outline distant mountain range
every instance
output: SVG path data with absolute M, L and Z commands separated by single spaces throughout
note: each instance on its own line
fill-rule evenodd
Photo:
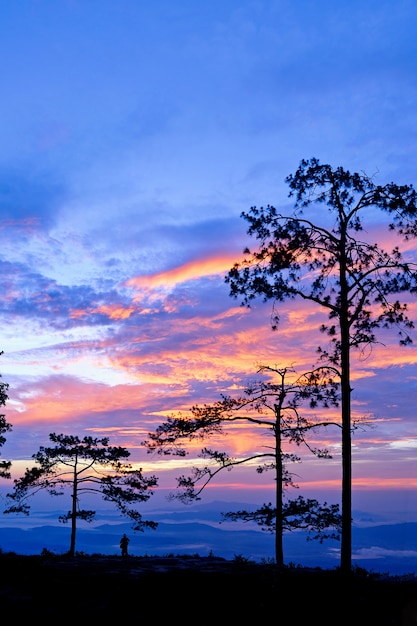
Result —
M 183 511 L 153 511 L 151 518 L 159 523 L 156 531 L 133 532 L 128 522 L 120 522 L 120 517 L 105 516 L 111 521 L 104 523 L 96 522 L 91 525 L 80 523 L 77 533 L 76 550 L 88 554 L 120 554 L 119 541 L 122 534 L 126 533 L 130 538 L 129 553 L 135 556 L 188 555 L 196 554 L 203 556 L 210 554 L 228 559 L 241 557 L 257 561 L 272 560 L 274 556 L 274 536 L 261 531 L 256 527 L 245 524 L 225 523 L 219 525 L 220 511 L 225 510 L 225 503 L 212 503 L 188 507 Z M 362 527 L 353 527 L 353 563 L 369 571 L 399 575 L 417 573 L 417 521 L 393 524 L 384 524 Z M 58 513 L 48 512 L 31 527 L 16 527 L 6 523 L 12 520 L 2 519 L 0 530 L 0 548 L 5 552 L 15 552 L 19 554 L 40 554 L 44 548 L 56 554 L 64 553 L 69 549 L 70 526 L 56 522 Z M 338 541 L 328 540 L 321 544 L 316 541 L 306 541 L 306 532 L 286 533 L 284 540 L 285 562 L 297 565 L 330 569 L 338 566 L 340 545 Z M 237 504 L 240 509 L 246 506 Z

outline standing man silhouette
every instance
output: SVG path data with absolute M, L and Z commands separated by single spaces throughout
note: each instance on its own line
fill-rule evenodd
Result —
M 120 545 L 122 557 L 124 557 L 128 556 L 128 545 L 130 540 L 129 539 L 124 533 L 120 541 Z

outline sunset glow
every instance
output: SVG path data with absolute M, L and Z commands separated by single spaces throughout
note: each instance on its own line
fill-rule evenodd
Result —
M 148 453 L 142 443 L 167 417 L 228 395 L 239 396 L 258 376 L 262 365 L 293 368 L 300 373 L 317 364 L 317 350 L 328 338 L 319 331 L 329 312 L 300 298 L 276 303 L 253 300 L 250 309 L 231 297 L 225 275 L 259 243 L 248 235 L 242 211 L 270 204 L 291 215 L 294 203 L 285 180 L 304 158 L 318 157 L 322 162 L 370 175 L 378 183 L 417 184 L 415 121 L 417 107 L 415 29 L 417 6 L 404 0 L 395 3 L 273 2 L 269 0 L 220 2 L 105 0 L 99 3 L 20 0 L 0 7 L 4 68 L 1 119 L 0 245 L 2 270 L 0 373 L 10 387 L 5 413 L 13 428 L 0 454 L 14 463 L 13 477 L 48 440 L 48 433 L 108 436 L 113 444 L 127 446 L 134 464 L 161 476 L 161 492 L 175 487 L 175 478 L 200 462 L 201 441 L 193 441 L 185 458 L 165 458 Z M 376 344 L 352 353 L 353 491 L 410 490 L 417 494 L 417 328 L 412 331 L 414 344 L 400 348 L 396 328 L 381 331 Z M 328 448 L 333 459 L 320 460 L 292 445 L 287 450 L 301 455 L 302 462 L 291 467 L 300 493 L 328 490 L 339 499 L 341 450 L 340 409 L 305 409 L 308 418 L 336 423 L 311 433 L 311 444 Z M 258 475 L 255 464 L 232 471 L 209 489 L 224 488 L 229 499 L 264 498 L 274 487 L 272 475 Z M 234 426 L 208 443 L 237 457 L 272 445 L 264 431 Z M 404 241 L 386 229 L 387 218 L 374 213 L 361 237 L 378 240 L 387 251 L 398 245 L 407 259 L 417 261 L 417 241 Z M 407 293 L 409 317 L 417 322 L 417 297 Z M 271 331 L 272 313 L 279 312 L 278 330 Z M 323 214 L 329 222 L 334 218 L 322 204 Z

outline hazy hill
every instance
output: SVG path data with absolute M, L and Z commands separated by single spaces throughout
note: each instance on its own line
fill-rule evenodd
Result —
M 213 510 L 204 520 L 202 510 L 184 512 L 162 513 L 152 516 L 160 524 L 155 531 L 148 530 L 143 533 L 133 533 L 129 523 L 108 523 L 80 524 L 77 534 L 76 551 L 88 554 L 120 555 L 119 540 L 125 531 L 131 539 L 129 550 L 133 556 L 181 554 L 206 556 L 210 554 L 231 560 L 238 556 L 259 562 L 274 559 L 274 536 L 243 524 L 220 524 Z M 353 562 L 358 566 L 377 572 L 388 572 L 392 574 L 404 574 L 417 572 L 417 522 L 353 528 Z M 0 530 L 0 549 L 27 555 L 40 554 L 44 548 L 55 554 L 64 554 L 69 548 L 70 526 L 58 524 L 53 517 L 50 523 L 25 529 L 3 526 Z M 285 534 L 284 546 L 286 563 L 331 569 L 339 565 L 339 542 L 329 540 L 321 544 L 315 541 L 306 541 L 306 534 L 300 533 Z

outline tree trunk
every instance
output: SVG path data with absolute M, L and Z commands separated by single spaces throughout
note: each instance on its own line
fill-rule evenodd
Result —
M 283 516 L 282 512 L 283 508 L 283 469 L 281 443 L 281 410 L 279 405 L 275 405 L 276 420 L 275 431 L 275 453 L 276 475 L 276 523 L 275 546 L 275 560 L 278 567 L 284 567 L 283 542 Z
M 342 359 L 342 378 L 341 383 L 342 405 L 342 523 L 341 546 L 341 569 L 346 573 L 351 571 L 352 533 L 352 462 L 351 439 L 351 394 L 349 370 L 349 365 L 346 361 L 348 358 L 348 350 L 346 350 L 347 354 Z
M 351 438 L 351 398 L 350 375 L 350 332 L 348 298 L 348 287 L 346 277 L 346 259 L 344 243 L 345 239 L 341 238 L 342 243 L 340 259 L 340 291 L 341 297 L 340 312 L 341 362 L 341 407 L 342 429 L 342 521 L 341 544 L 341 559 L 340 563 L 341 569 L 344 573 L 350 573 L 352 561 L 352 461 Z
M 71 533 L 70 548 L 69 552 L 70 556 L 75 557 L 76 526 L 77 508 L 77 463 L 75 459 L 74 466 L 73 486 L 72 499 L 71 522 Z

